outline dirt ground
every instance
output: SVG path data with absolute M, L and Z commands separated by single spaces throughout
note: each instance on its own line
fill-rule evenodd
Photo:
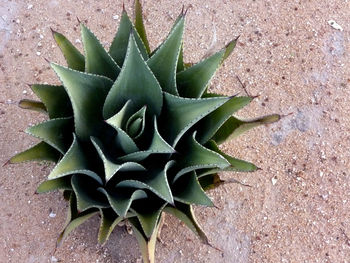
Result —
M 218 208 L 196 207 L 198 219 L 214 245 L 221 249 L 222 253 L 200 243 L 193 233 L 175 219 L 168 216 L 161 235 L 162 242 L 157 244 L 157 262 L 165 263 L 216 262 L 232 263 L 261 262 L 350 262 L 350 56 L 350 4 L 347 0 L 320 1 L 312 0 L 306 1 L 206 0 L 154 1 L 144 0 L 146 27 L 152 48 L 156 47 L 166 35 L 183 5 L 191 7 L 187 15 L 185 38 L 185 61 L 196 62 L 213 48 L 217 49 L 240 34 L 239 45 L 212 82 L 211 89 L 222 94 L 245 93 L 236 77 L 241 78 L 249 93 L 260 96 L 237 115 L 244 117 L 254 117 L 271 113 L 287 114 L 279 123 L 256 129 L 224 145 L 224 149 L 231 154 L 257 164 L 263 170 L 250 174 L 224 174 L 224 178 L 235 178 L 252 187 L 246 187 L 236 184 L 227 184 L 209 193 Z M 82 49 L 77 17 L 85 22 L 105 45 L 110 44 L 119 23 L 123 0 L 80 0 L 0 0 L 0 164 L 5 163 L 13 154 L 34 144 L 36 140 L 22 132 L 27 126 L 43 120 L 42 115 L 18 109 L 17 102 L 22 98 L 35 98 L 27 83 L 59 83 L 45 59 L 65 64 L 63 58 L 51 35 L 50 27 L 65 34 Z M 39 262 L 114 262 L 118 263 L 141 262 L 136 240 L 122 228 L 117 228 L 105 247 L 96 244 L 98 218 L 94 218 L 77 229 L 58 250 L 54 251 L 57 236 L 65 220 L 66 204 L 59 193 L 34 195 L 37 186 L 48 174 L 51 168 L 41 163 L 0 166 L 0 262 Z M 125 0 L 126 11 L 132 15 L 132 0 Z

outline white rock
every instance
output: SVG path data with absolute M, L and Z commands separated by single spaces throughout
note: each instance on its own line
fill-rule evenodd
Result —
M 118 20 L 119 16 L 120 15 L 114 15 L 113 18 L 114 20 Z
M 343 28 L 337 23 L 333 20 L 329 20 L 328 23 L 331 27 L 337 30 L 342 31 L 343 31 Z
M 277 183 L 277 179 L 278 178 L 274 177 L 271 179 L 272 185 L 275 185 Z
M 51 257 L 51 262 L 58 262 L 58 259 L 54 256 Z
M 32 4 L 28 4 L 27 9 L 29 10 L 33 8 L 33 5 Z
M 50 219 L 51 218 L 57 217 L 56 216 L 56 214 L 52 212 L 49 214 Z

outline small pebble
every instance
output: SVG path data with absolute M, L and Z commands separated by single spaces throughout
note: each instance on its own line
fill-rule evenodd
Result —
M 114 20 L 118 20 L 119 16 L 120 15 L 114 15 L 113 18 Z
M 52 212 L 49 214 L 50 219 L 51 218 L 57 217 L 56 216 L 56 214 Z
M 41 52 L 40 53 L 39 51 L 35 53 L 39 56 L 41 55 Z
M 26 94 L 29 93 L 25 90 L 24 89 L 22 93 L 24 94 Z
M 28 4 L 27 9 L 29 10 L 33 8 L 33 5 L 32 4 Z
M 58 262 L 58 259 L 54 256 L 51 257 L 51 262 Z
M 275 185 L 277 183 L 277 179 L 278 178 L 274 177 L 270 180 L 272 181 L 272 185 Z

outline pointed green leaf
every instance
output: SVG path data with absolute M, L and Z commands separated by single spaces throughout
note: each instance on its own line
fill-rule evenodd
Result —
M 167 142 L 174 147 L 180 139 L 185 132 L 201 119 L 222 105 L 231 98 L 227 97 L 213 98 L 199 99 L 195 99 L 183 98 L 166 93 L 164 93 L 164 109 L 162 115 L 162 121 L 160 122 L 162 125 L 160 132 L 164 137 Z
M 29 127 L 25 132 L 29 134 L 42 140 L 48 144 L 56 149 L 63 154 L 65 153 L 68 148 L 70 143 L 67 139 L 71 139 L 71 134 L 73 130 L 73 121 L 71 117 L 66 118 L 58 118 L 43 122 L 34 126 Z
M 20 108 L 25 109 L 31 110 L 43 113 L 45 113 L 46 115 L 47 111 L 45 106 L 42 102 L 26 99 L 22 99 L 18 104 Z
M 269 115 L 255 119 L 247 121 L 243 120 L 240 120 L 232 116 L 227 120 L 215 134 L 211 139 L 212 139 L 218 144 L 220 144 L 229 139 L 232 139 L 249 130 L 255 127 L 262 125 L 273 123 L 277 121 L 281 118 L 280 115 L 276 114 L 271 114 L 273 115 Z
M 80 71 L 84 71 L 85 67 L 85 59 L 84 57 L 76 47 L 63 35 L 53 30 L 52 29 L 53 36 L 56 42 L 60 48 L 67 62 L 69 68 Z
M 45 193 L 50 191 L 61 190 L 70 190 L 72 189 L 70 181 L 70 178 L 64 177 L 60 177 L 62 178 L 59 178 L 51 180 L 47 180 L 41 183 L 38 188 L 37 187 L 36 193 Z
M 80 147 L 75 135 L 73 133 L 73 142 L 71 146 L 63 157 L 60 161 L 54 168 L 49 175 L 47 179 L 54 179 L 66 176 L 72 174 L 84 174 L 89 176 L 101 184 L 102 184 L 101 178 L 95 173 L 89 170 L 89 166 L 87 161 L 85 158 L 83 150 Z
M 177 73 L 178 73 L 185 70 L 185 67 L 183 59 L 183 45 L 182 43 L 180 50 L 178 61 L 177 66 Z
M 120 148 L 127 154 L 133 153 L 139 151 L 139 149 L 136 144 L 130 136 L 120 128 L 116 128 L 117 132 L 118 132 L 115 140 L 116 144 L 116 147 Z
M 146 112 L 147 106 L 143 106 L 143 107 L 131 116 L 130 117 L 126 124 L 126 131 L 130 136 L 131 137 L 135 139 L 139 138 L 140 134 L 141 136 L 143 132 L 145 127 L 146 119 Z
M 141 4 L 139 0 L 135 0 L 135 9 L 134 7 L 135 13 L 135 28 L 139 35 L 142 41 L 143 42 L 147 52 L 149 54 L 151 53 L 148 40 L 147 38 L 146 31 L 144 25 L 142 13 L 142 8 Z
M 78 217 L 77 202 L 77 200 L 74 191 L 72 190 L 73 191 L 69 191 L 69 197 L 68 196 L 69 205 L 67 213 L 66 220 L 64 224 L 64 228 L 66 228 L 71 221 Z M 64 191 L 64 193 L 67 193 L 68 191 Z
M 100 76 L 74 71 L 56 64 L 50 64 L 55 71 L 64 85 L 65 88 L 70 98 L 73 107 L 75 126 L 75 131 L 78 137 L 83 140 L 90 140 L 90 136 L 98 135 L 102 124 L 102 109 L 104 101 L 109 90 L 113 83 L 110 79 Z
M 226 60 L 230 55 L 233 51 L 236 46 L 238 40 L 238 36 L 237 38 L 229 42 L 225 47 L 225 52 L 223 58 L 222 62 L 223 61 Z
M 112 161 L 110 157 L 107 157 L 103 150 L 101 142 L 96 138 L 92 137 L 91 136 L 91 140 L 95 147 L 99 155 L 103 162 L 104 166 L 105 174 L 105 179 L 107 183 L 118 171 L 131 171 L 129 172 L 136 171 L 142 171 L 146 170 L 143 166 L 137 163 L 130 162 L 126 162 L 121 164 L 117 164 Z
M 195 138 L 197 132 L 194 132 L 192 136 L 187 138 L 185 147 L 183 150 L 186 154 L 181 155 L 184 157 L 178 161 L 177 168 L 178 166 L 180 170 L 176 175 L 173 180 L 174 183 L 177 180 L 182 176 L 187 176 L 186 173 L 199 169 L 210 168 L 217 168 L 224 169 L 230 165 L 228 161 L 224 157 L 217 153 L 203 146 L 197 142 Z
M 109 206 L 104 195 L 98 191 L 97 192 L 98 185 L 95 180 L 88 176 L 84 175 L 73 175 L 71 179 L 71 184 L 76 195 L 77 201 L 77 207 L 79 211 L 84 211 L 90 208 L 108 208 Z
M 225 183 L 225 181 L 221 180 L 218 174 L 216 173 L 214 174 L 208 174 L 204 176 L 203 176 L 198 179 L 200 184 L 204 191 L 210 190 L 215 188 Z
M 76 228 L 82 224 L 93 216 L 97 214 L 98 214 L 98 210 L 89 210 L 82 213 L 76 218 L 69 223 L 64 230 L 60 235 L 57 240 L 57 246 L 59 246 L 66 237 Z
M 126 187 L 140 189 L 147 189 L 151 191 L 157 195 L 161 198 L 169 203 L 173 203 L 173 197 L 168 181 L 167 176 L 167 172 L 169 168 L 173 165 L 173 161 L 169 161 L 165 166 L 164 169 L 156 169 L 150 170 L 146 172 L 136 180 L 126 180 L 122 181 L 115 186 L 118 187 Z
M 250 97 L 232 97 L 231 99 L 214 111 L 205 117 L 199 122 L 198 127 L 198 132 L 197 137 L 199 142 L 202 144 L 206 143 L 217 131 L 223 124 L 233 113 L 242 108 L 246 105 L 251 102 L 252 98 Z
M 176 202 L 176 207 L 168 206 L 164 208 L 164 212 L 168 213 L 176 217 L 191 229 L 194 233 L 200 237 L 201 241 L 206 244 L 209 244 L 209 241 L 206 235 L 201 228 L 198 223 L 194 215 L 193 209 L 191 205 Z
M 176 71 L 182 42 L 182 38 L 184 29 L 184 16 L 182 13 L 165 41 L 161 45 L 157 51 L 151 56 L 147 63 L 158 80 L 162 89 L 162 90 L 174 95 L 179 95 L 176 86 Z
M 210 140 L 206 145 L 208 148 L 214 151 L 224 157 L 230 164 L 230 166 L 222 170 L 226 171 L 230 171 L 249 172 L 253 172 L 257 170 L 259 168 L 252 163 L 238 159 L 232 157 L 226 154 L 219 149 L 215 141 L 214 140 Z M 198 176 L 199 177 L 200 177 L 199 173 Z
M 186 70 L 179 72 L 176 77 L 177 82 L 177 86 L 180 96 L 187 97 L 200 98 L 206 90 L 211 80 L 215 74 L 218 69 L 220 65 L 232 52 L 236 44 L 237 38 L 227 44 L 223 49 L 198 63 L 186 68 Z
M 125 128 L 126 123 L 128 120 L 131 114 L 132 105 L 132 101 L 130 100 L 128 100 L 124 105 L 119 112 L 118 112 L 113 116 L 106 120 L 106 122 L 116 129 L 120 128 L 123 129 Z
M 174 200 L 187 204 L 195 204 L 209 206 L 213 206 L 213 204 L 209 197 L 205 193 L 201 187 L 196 176 L 195 172 L 191 172 L 182 176 L 172 184 L 172 188 L 174 197 Z
M 113 80 L 115 80 L 120 72 L 120 68 L 117 64 L 104 48 L 100 42 L 92 32 L 83 24 L 81 24 L 81 30 L 82 40 L 84 45 L 85 55 L 85 72 L 105 76 Z
M 144 204 L 137 206 L 136 207 L 132 209 L 137 216 L 142 227 L 143 231 L 147 238 L 150 238 L 156 229 L 160 219 L 161 214 L 166 204 L 167 203 L 160 205 L 161 204 L 157 205 L 152 204 L 152 208 L 150 203 L 150 205 Z
M 176 150 L 172 147 L 163 139 L 158 130 L 158 127 L 157 120 L 154 116 L 154 131 L 150 146 L 149 145 L 148 151 L 150 151 L 153 153 L 176 153 Z
M 154 263 L 155 261 L 155 248 L 157 239 L 157 235 L 159 228 L 159 224 L 157 224 L 150 238 L 146 237 L 143 232 L 142 227 L 137 218 L 131 218 L 127 220 L 130 222 L 134 232 L 137 240 L 139 244 L 143 260 L 143 263 Z
M 218 68 L 222 60 L 224 53 L 224 49 L 215 54 L 177 74 L 176 78 L 177 86 L 180 96 L 185 97 L 200 98 L 206 89 L 211 80 Z
M 134 152 L 131 153 L 118 158 L 119 161 L 123 162 L 127 161 L 130 162 L 135 161 L 133 162 L 138 162 L 143 160 L 152 154 L 169 154 L 176 153 L 176 150 L 167 143 L 158 132 L 157 123 L 157 121 L 155 117 L 154 120 L 154 131 L 150 146 L 149 145 L 148 150 L 144 151 L 140 151 Z
M 111 89 L 106 99 L 103 110 L 103 115 L 106 119 L 112 117 L 115 113 L 119 111 L 128 100 L 132 100 L 133 112 L 135 112 L 145 105 L 147 105 L 148 114 L 152 115 L 159 115 L 162 108 L 162 104 L 163 102 L 161 89 L 157 80 L 143 59 L 136 45 L 135 39 L 133 35 L 131 35 L 129 41 L 128 49 L 121 73 Z
M 137 190 L 132 189 L 132 190 L 129 189 L 117 188 L 115 192 L 108 192 L 104 189 L 102 188 L 97 189 L 107 197 L 110 204 L 114 211 L 120 216 L 125 217 L 133 201 L 145 198 L 147 198 L 147 195 L 145 191 L 139 189 Z
M 101 219 L 101 221 L 98 236 L 98 241 L 100 244 L 104 244 L 108 239 L 110 235 L 114 229 L 119 223 L 125 219 L 125 217 L 118 217 L 113 211 L 112 209 L 100 209 Z M 130 214 L 126 216 L 126 218 L 131 216 L 130 215 Z
M 30 86 L 35 94 L 39 97 L 44 104 L 47 109 L 50 119 L 73 116 L 73 112 L 71 104 L 68 95 L 63 86 L 59 86 L 42 84 L 35 84 Z
M 112 42 L 109 52 L 112 57 L 117 63 L 121 67 L 122 67 L 126 56 L 129 39 L 131 33 L 133 33 L 139 50 L 144 60 L 148 60 L 148 53 L 147 49 L 138 32 L 134 28 L 125 10 L 123 10 L 119 27 L 116 35 Z
M 40 161 L 44 160 L 48 161 L 57 162 L 59 159 L 60 155 L 58 151 L 54 148 L 48 144 L 44 142 L 40 142 L 40 143 L 22 152 L 17 154 L 10 159 L 9 162 L 12 163 L 17 163 L 36 160 Z

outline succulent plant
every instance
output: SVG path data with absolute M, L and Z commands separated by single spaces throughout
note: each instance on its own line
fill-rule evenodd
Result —
M 140 2 L 135 0 L 135 20 L 133 24 L 124 9 L 118 30 L 108 52 L 104 48 L 96 37 L 85 25 L 81 23 L 81 32 L 85 56 L 61 34 L 53 30 L 53 35 L 67 62 L 68 67 L 50 63 L 60 80 L 61 85 L 34 84 L 31 88 L 41 101 L 23 100 L 19 103 L 20 107 L 46 113 L 50 119 L 29 128 L 26 132 L 42 141 L 31 148 L 10 158 L 11 163 L 33 160 L 44 160 L 56 163 L 47 180 L 38 185 L 37 194 L 61 189 L 69 205 L 67 222 L 58 239 L 58 244 L 75 228 L 96 214 L 102 216 L 97 241 L 104 243 L 118 223 L 126 220 L 131 224 L 140 246 L 144 262 L 154 262 L 155 243 L 163 211 L 178 218 L 199 236 L 208 245 L 208 239 L 198 224 L 193 213 L 192 205 L 213 206 L 212 201 L 204 192 L 225 182 L 217 174 L 221 171 L 236 171 L 251 172 L 258 169 L 254 164 L 234 158 L 220 151 L 218 145 L 253 127 L 278 120 L 280 115 L 271 115 L 248 121 L 235 118 L 232 114 L 252 101 L 252 96 L 224 96 L 207 92 L 208 84 L 218 68 L 234 49 L 237 39 L 230 42 L 221 50 L 196 64 L 183 63 L 183 39 L 185 12 L 181 12 L 167 37 L 154 51 L 150 51 L 144 27 Z

